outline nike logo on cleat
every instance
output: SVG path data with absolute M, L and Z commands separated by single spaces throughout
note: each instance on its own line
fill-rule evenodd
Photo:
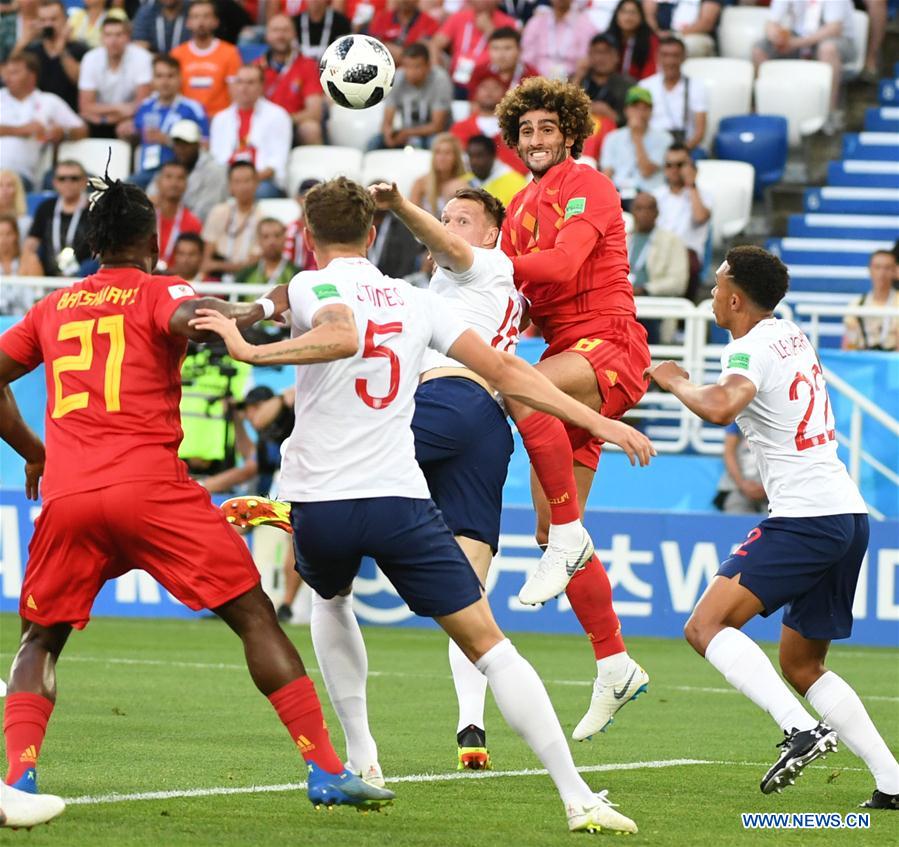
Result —
M 619 690 L 613 687 L 613 695 L 616 700 L 622 699 L 627 691 L 636 672 L 637 668 L 634 668 L 624 686 Z
M 577 558 L 571 561 L 566 563 L 566 572 L 569 577 L 571 577 L 583 566 L 582 561 L 584 558 L 586 552 L 589 548 L 589 544 L 586 544 Z

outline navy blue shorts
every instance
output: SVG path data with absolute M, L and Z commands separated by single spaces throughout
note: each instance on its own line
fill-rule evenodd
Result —
M 292 503 L 291 514 L 298 573 L 323 598 L 330 599 L 351 585 L 359 570 L 363 555 L 372 557 L 413 613 L 424 617 L 439 617 L 464 609 L 481 599 L 482 587 L 476 574 L 432 501 L 397 497 L 383 497 L 325 502 Z
M 868 516 L 864 514 L 844 514 L 831 516 L 794 518 L 776 517 L 764 520 L 750 532 L 745 542 L 719 567 L 718 574 L 729 578 L 740 574 L 740 583 L 757 596 L 764 606 L 762 615 L 766 617 L 785 605 L 783 623 L 806 638 L 816 640 L 842 639 L 850 636 L 853 622 L 852 609 L 860 568 L 867 549 L 869 534 Z
M 498 550 L 503 488 L 514 446 L 510 427 L 502 408 L 480 385 L 466 378 L 442 377 L 421 383 L 415 394 L 415 411 L 412 423 L 415 440 L 416 458 L 426 478 L 431 495 L 453 534 L 488 543 L 494 553 Z

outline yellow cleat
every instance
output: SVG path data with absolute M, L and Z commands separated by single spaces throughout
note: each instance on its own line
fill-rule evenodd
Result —
M 231 498 L 223 502 L 220 507 L 229 523 L 239 528 L 250 528 L 260 526 L 272 526 L 283 530 L 288 533 L 292 533 L 292 527 L 290 523 L 291 504 L 259 496 L 244 496 Z

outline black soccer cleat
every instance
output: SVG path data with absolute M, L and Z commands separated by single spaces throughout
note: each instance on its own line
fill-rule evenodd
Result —
M 486 746 L 486 735 L 484 730 L 474 725 L 470 725 L 457 734 L 458 756 L 457 770 L 485 770 L 491 767 L 489 751 Z
M 899 794 L 888 794 L 875 789 L 871 798 L 860 805 L 861 808 L 899 810 Z
M 794 728 L 790 733 L 785 732 L 785 739 L 777 746 L 785 749 L 778 760 L 766 773 L 760 784 L 760 788 L 763 794 L 779 793 L 786 787 L 793 784 L 806 766 L 818 758 L 825 758 L 827 753 L 837 750 L 837 733 L 821 721 L 812 730 L 800 731 Z

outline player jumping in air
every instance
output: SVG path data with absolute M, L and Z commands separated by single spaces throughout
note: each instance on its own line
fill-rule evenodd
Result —
M 610 418 L 619 418 L 639 401 L 648 386 L 642 374 L 650 361 L 645 329 L 637 322 L 632 286 L 628 279 L 628 262 L 620 199 L 611 181 L 593 168 L 575 163 L 585 139 L 594 131 L 589 99 L 577 86 L 533 77 L 509 92 L 496 109 L 503 137 L 528 167 L 534 179 L 512 199 L 503 227 L 502 247 L 512 260 L 516 285 L 530 303 L 530 316 L 549 345 L 537 368 L 563 391 Z M 610 581 L 581 522 L 599 459 L 602 441 L 577 428 L 564 428 L 560 421 L 513 403 L 508 404 L 532 463 L 532 490 L 538 518 L 537 541 L 547 549 L 536 570 L 523 587 L 518 598 L 529 605 L 544 602 L 565 591 L 575 613 L 592 644 L 598 666 L 590 708 L 572 733 L 575 740 L 583 740 L 606 728 L 620 708 L 646 690 L 650 677 L 627 653 L 612 602 Z
M 437 295 L 385 277 L 364 257 L 374 238 L 374 200 L 362 186 L 340 177 L 311 190 L 305 199 L 306 241 L 322 270 L 298 274 L 289 284 L 289 297 L 269 306 L 280 313 L 290 307 L 294 339 L 256 347 L 243 340 L 234 322 L 215 312 L 200 311 L 195 326 L 221 333 L 233 358 L 256 364 L 297 364 L 296 427 L 286 445 L 281 478 L 281 495 L 290 500 L 298 567 L 305 581 L 324 599 L 349 594 L 363 555 L 371 555 L 413 613 L 434 618 L 487 678 L 501 713 L 543 762 L 561 794 L 571 832 L 601 829 L 635 833 L 636 825 L 611 807 L 604 794 L 595 795 L 576 771 L 565 738 L 541 680 L 497 627 L 477 576 L 431 499 L 424 475 L 417 464 L 411 423 L 424 353 L 429 346 L 450 357 L 505 394 L 605 436 L 606 420 L 561 392 L 524 361 L 488 346 L 475 331 L 466 327 Z M 636 451 L 642 463 L 649 460 L 652 446 L 644 439 Z
M 695 385 L 674 361 L 654 365 L 647 374 L 704 420 L 722 425 L 737 421 L 755 456 L 770 503 L 770 516 L 750 532 L 745 542 L 723 563 L 684 627 L 686 638 L 734 687 L 771 715 L 784 732 L 783 753 L 761 780 L 761 791 L 767 794 L 791 784 L 806 765 L 836 748 L 837 737 L 867 764 L 877 788 L 864 807 L 899 809 L 899 764 L 879 734 L 854 689 L 824 665 L 831 639 L 847 638 L 851 634 L 853 601 L 869 535 L 867 509 L 858 489 L 838 457 L 835 430 L 821 364 L 809 340 L 792 321 L 774 318 L 773 311 L 788 290 L 788 270 L 778 258 L 756 246 L 732 248 L 718 271 L 712 302 L 715 321 L 734 336 L 721 355 L 722 373 L 716 385 Z M 755 615 L 768 616 L 785 606 L 780 643 L 780 665 L 785 677 L 822 718 L 818 722 L 789 690 L 760 647 L 740 630 Z
M 317 695 L 294 646 L 280 628 L 248 551 L 201 486 L 191 480 L 176 453 L 182 436 L 179 419 L 180 369 L 188 339 L 203 341 L 211 336 L 188 326 L 199 307 L 216 310 L 247 325 L 264 317 L 257 304 L 230 304 L 214 298 L 197 298 L 192 288 L 177 278 L 150 275 L 159 257 L 155 208 L 139 188 L 119 182 L 98 181 L 88 214 L 90 247 L 102 263 L 99 272 L 72 286 L 49 294 L 0 338 L 0 436 L 26 460 L 26 495 L 36 500 L 45 459 L 44 445 L 22 420 L 8 384 L 44 363 L 47 383 L 46 475 L 42 485 L 43 509 L 36 523 L 20 600 L 23 634 L 9 679 L 3 724 L 8 764 L 6 783 L 29 792 L 37 792 L 37 760 L 56 698 L 55 665 L 73 627 L 81 630 L 88 622 L 92 603 L 106 581 L 135 568 L 147 571 L 189 608 L 214 610 L 241 637 L 252 681 L 269 699 L 308 765 L 308 795 L 314 804 L 346 804 L 375 809 L 395 796 L 345 770 L 329 739 Z

